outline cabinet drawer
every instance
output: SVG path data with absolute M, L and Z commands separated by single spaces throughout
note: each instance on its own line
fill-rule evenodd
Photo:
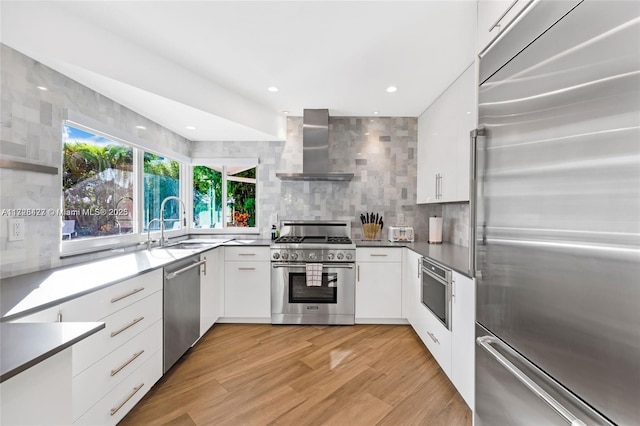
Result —
M 76 420 L 73 424 L 84 425 L 114 425 L 118 423 L 152 387 L 162 375 L 162 351 L 158 350 L 144 363 L 127 377 L 81 417 Z
M 158 320 L 162 318 L 163 304 L 163 292 L 159 291 L 101 320 L 105 323 L 105 329 L 82 341 L 73 346 L 73 376 L 77 375 L 88 367 L 140 333 Z
M 157 291 L 162 289 L 163 285 L 162 269 L 158 269 L 150 272 L 122 282 L 106 288 L 66 302 L 61 305 L 62 320 L 66 322 L 75 321 L 94 321 L 108 316 L 144 298 Z
M 356 261 L 359 262 L 402 262 L 402 248 L 373 247 L 369 248 L 356 248 Z
M 225 247 L 225 260 L 240 261 L 269 261 L 269 255 L 270 251 L 269 247 L 258 247 L 252 246 L 250 247 Z
M 418 322 L 414 328 L 417 333 L 447 376 L 451 377 L 451 332 L 445 328 L 433 314 L 420 302 L 417 307 L 418 311 L 417 318 Z
M 78 418 L 140 366 L 156 352 L 162 348 L 163 335 L 162 320 L 158 320 L 144 331 L 121 346 L 73 378 L 72 388 L 73 394 L 73 420 Z

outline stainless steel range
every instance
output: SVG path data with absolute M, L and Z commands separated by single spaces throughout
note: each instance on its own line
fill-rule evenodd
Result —
M 323 221 L 285 220 L 280 223 L 281 236 L 271 246 L 271 318 L 273 324 L 317 324 L 352 325 L 355 321 L 355 245 L 350 238 L 351 232 L 350 222 L 338 221 Z

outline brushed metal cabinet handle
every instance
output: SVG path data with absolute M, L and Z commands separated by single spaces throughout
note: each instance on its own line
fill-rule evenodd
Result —
M 122 295 L 118 296 L 115 297 L 111 299 L 111 303 L 114 303 L 128 297 L 144 290 L 146 288 L 142 287 L 139 287 L 141 288 L 134 288 L 132 291 Z
M 242 256 L 254 256 L 257 254 L 253 253 L 240 253 L 237 255 Z
M 115 407 L 110 410 L 110 415 L 112 416 L 116 414 L 137 392 L 144 386 L 144 383 L 141 383 L 141 384 L 133 388 L 132 392 L 123 400 Z
M 430 336 L 429 337 L 435 342 L 433 343 L 440 344 L 438 339 L 435 336 L 435 335 L 430 332 L 428 332 L 426 333 Z
M 357 268 L 357 281 L 360 282 L 360 265 L 358 265 Z
M 133 354 L 131 358 L 130 358 L 126 361 L 120 366 L 115 369 L 111 370 L 110 375 L 114 376 L 118 373 L 137 358 L 144 353 L 144 350 L 140 350 L 139 352 Z
M 243 271 L 252 271 L 256 269 L 255 267 L 239 267 L 238 270 Z
M 203 269 L 203 275 L 206 276 L 207 274 L 207 265 L 206 263 L 207 259 L 205 255 L 203 258 L 204 263 L 202 263 Z
M 386 257 L 389 255 L 385 254 L 370 254 L 371 257 Z
M 114 337 L 123 332 L 129 328 L 133 326 L 144 319 L 144 316 L 143 316 L 133 320 L 132 322 L 126 325 L 120 329 L 116 331 L 111 333 L 111 337 Z

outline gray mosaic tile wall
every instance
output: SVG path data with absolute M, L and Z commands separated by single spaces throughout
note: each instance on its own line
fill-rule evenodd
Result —
M 469 203 L 451 203 L 442 205 L 443 225 L 443 240 L 449 242 L 467 247 L 469 246 L 469 233 L 470 229 L 469 214 Z
M 279 219 L 314 219 L 351 220 L 354 238 L 361 239 L 360 213 L 368 211 L 383 214 L 386 226 L 395 224 L 398 213 L 405 213 L 405 224 L 415 227 L 417 239 L 424 241 L 428 236 L 428 216 L 443 214 L 440 205 L 416 205 L 416 172 L 417 118 L 361 117 L 331 117 L 329 121 L 330 148 L 329 153 L 332 171 L 352 172 L 356 175 L 351 182 L 306 182 L 282 181 L 275 176 L 276 172 L 302 172 L 302 117 L 288 117 L 287 142 L 192 142 L 192 157 L 259 157 L 258 210 L 260 235 L 269 238 L 271 224 L 269 220 L 271 213 L 277 213 Z
M 20 159 L 60 168 L 62 163 L 62 122 L 68 110 L 73 110 L 113 127 L 154 143 L 161 150 L 168 150 L 189 156 L 189 141 L 94 91 L 0 43 L 1 94 L 0 115 L 0 153 L 7 158 Z M 16 242 L 8 242 L 7 233 L 9 216 L 0 216 L 0 278 L 61 265 L 59 247 L 61 220 L 58 216 L 25 217 L 25 240 Z M 0 209 L 60 208 L 62 185 L 61 174 L 51 175 L 0 168 Z M 135 130 L 135 125 L 144 125 L 147 130 Z M 48 87 L 47 91 L 38 90 L 37 86 Z

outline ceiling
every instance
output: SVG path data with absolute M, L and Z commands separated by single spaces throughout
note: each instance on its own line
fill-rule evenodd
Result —
M 328 108 L 332 116 L 419 116 L 474 60 L 476 1 L 68 1 L 1 1 L 0 6 L 1 32 L 0 41 L 128 107 L 190 140 L 272 140 L 285 138 L 285 110 L 291 115 L 302 115 L 303 108 Z M 395 93 L 386 93 L 389 85 L 399 88 Z M 280 90 L 274 94 L 266 89 L 274 85 Z

